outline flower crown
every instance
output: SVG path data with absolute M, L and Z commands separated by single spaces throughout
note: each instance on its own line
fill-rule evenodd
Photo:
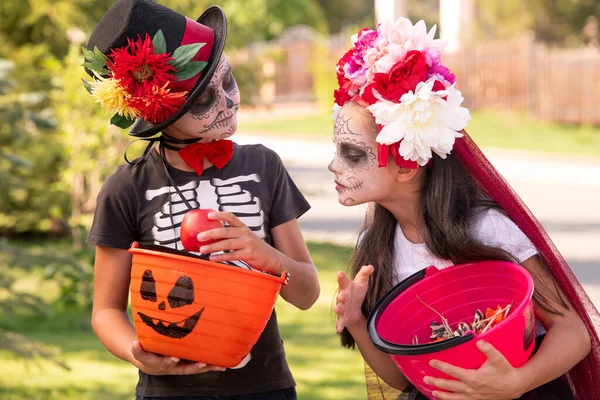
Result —
M 454 88 L 455 77 L 441 62 L 441 54 L 446 41 L 434 39 L 436 27 L 427 32 L 423 20 L 413 25 L 407 18 L 400 18 L 394 22 L 388 21 L 379 24 L 377 31 L 366 28 L 352 36 L 353 47 L 339 60 L 336 71 L 339 88 L 334 92 L 335 104 L 333 108 L 334 119 L 342 105 L 351 100 L 363 105 L 372 113 L 379 128 L 377 137 L 380 167 L 386 165 L 388 154 L 392 153 L 399 165 L 424 166 L 430 161 L 433 151 L 443 159 L 451 152 L 456 137 L 463 137 L 459 132 L 465 127 L 470 117 L 468 109 L 460 106 L 463 100 L 462 93 Z
M 205 43 L 197 43 L 180 46 L 171 53 L 166 53 L 166 44 L 163 32 L 159 29 L 152 40 L 147 33 L 144 39 L 138 36 L 137 40 L 128 39 L 128 46 L 121 48 L 113 49 L 107 58 L 96 46 L 93 51 L 82 47 L 86 61 L 83 65 L 93 73 L 95 81 L 82 81 L 88 91 L 103 108 L 115 113 L 110 123 L 126 129 L 133 124 L 136 118 L 142 118 L 154 124 L 167 120 L 185 103 L 188 91 L 172 91 L 175 82 L 189 79 L 200 73 L 208 63 L 201 61 L 191 61 Z

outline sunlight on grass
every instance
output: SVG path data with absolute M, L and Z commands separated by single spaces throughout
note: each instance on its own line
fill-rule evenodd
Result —
M 87 400 L 104 399 L 129 399 L 133 397 L 134 389 L 137 378 L 137 371 L 129 365 L 113 357 L 104 350 L 91 331 L 76 331 L 72 333 L 65 331 L 58 333 L 28 335 L 28 337 L 61 347 L 63 351 L 63 358 L 72 371 L 67 371 L 48 362 L 40 361 L 26 363 L 13 357 L 5 352 L 0 352 L 0 398 L 7 400 L 36 399 L 83 399 Z
M 279 302 L 277 308 L 279 323 L 289 363 L 298 385 L 299 399 L 366 399 L 363 363 L 359 352 L 342 348 L 335 332 L 334 320 L 331 308 L 337 286 L 335 275 L 337 270 L 344 269 L 351 253 L 350 249 L 328 244 L 318 244 L 310 243 L 309 248 L 315 264 L 319 270 L 319 276 L 321 284 L 321 294 L 318 302 L 310 310 L 301 311 L 284 302 Z
M 47 320 L 33 315 L 0 319 L 0 328 L 10 329 L 25 334 L 28 338 L 63 349 L 63 358 L 72 370 L 66 371 L 48 362 L 23 362 L 5 351 L 0 351 L 0 398 L 4 400 L 30 399 L 43 400 L 119 400 L 132 399 L 137 379 L 137 370 L 130 365 L 115 358 L 104 348 L 90 329 L 88 322 L 64 317 Z M 363 365 L 359 352 L 342 348 L 335 331 L 331 306 L 336 287 L 335 274 L 337 270 L 344 269 L 351 253 L 351 249 L 328 244 L 308 243 L 315 263 L 318 267 L 321 284 L 321 295 L 317 303 L 308 311 L 301 311 L 281 300 L 276 304 L 281 335 L 284 341 L 288 362 L 298 385 L 299 398 L 303 400 L 353 400 L 366 398 Z M 32 285 L 40 282 L 32 278 L 24 280 Z
M 532 116 L 524 112 L 498 111 L 477 111 L 471 113 L 472 118 L 466 129 L 480 147 L 490 147 L 579 154 L 600 155 L 600 127 L 586 126 L 569 126 L 538 121 Z M 333 128 L 333 121 L 328 114 L 318 114 L 310 117 L 282 119 L 243 124 L 239 129 L 243 132 L 255 132 L 261 134 L 284 134 L 288 137 L 330 140 Z

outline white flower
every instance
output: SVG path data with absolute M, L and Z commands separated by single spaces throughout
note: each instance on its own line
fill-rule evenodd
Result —
M 432 78 L 427 81 L 419 83 L 416 88 L 415 92 L 408 92 L 402 96 L 399 103 L 395 103 L 382 99 L 367 108 L 374 116 L 378 124 L 385 125 L 377 137 L 377 143 L 390 145 L 401 141 L 399 150 L 400 154 L 404 159 L 414 161 L 423 167 L 432 157 L 432 151 L 444 159 L 452 150 L 455 138 L 464 136 L 459 131 L 465 127 L 470 118 L 469 111 L 465 108 L 460 106 L 463 100 L 462 94 L 451 85 L 442 91 L 431 91 L 437 78 Z
M 446 44 L 446 40 L 434 39 L 436 28 L 435 24 L 427 33 L 425 24 L 423 20 L 419 21 L 413 26 L 410 20 L 406 18 L 399 18 L 395 22 L 389 21 L 382 22 L 378 27 L 380 35 L 375 45 L 379 50 L 376 56 L 370 55 L 370 59 L 376 58 L 376 60 L 366 64 L 374 67 L 374 72 L 381 73 L 387 73 L 393 65 L 405 58 L 407 52 L 414 50 L 425 52 L 430 56 L 428 60 L 429 65 L 431 65 L 431 56 L 438 58 Z
M 434 39 L 436 28 L 435 24 L 427 33 L 425 23 L 422 19 L 413 26 L 410 20 L 406 18 L 398 18 L 395 22 L 389 21 L 385 21 L 379 25 L 379 29 L 381 38 L 380 42 L 383 44 L 392 43 L 398 44 L 404 46 L 407 50 L 429 51 L 442 50 L 446 44 L 446 41 L 441 39 Z M 386 46 L 380 46 L 381 49 Z
M 332 112 L 331 117 L 335 121 L 342 107 L 340 106 L 336 103 L 335 102 L 332 108 L 331 107 Z

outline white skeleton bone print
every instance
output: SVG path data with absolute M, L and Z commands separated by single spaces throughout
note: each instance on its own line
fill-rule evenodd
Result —
M 260 182 L 260 177 L 256 174 L 250 174 L 228 179 L 212 179 L 208 181 L 193 181 L 178 187 L 184 197 L 192 207 L 197 208 L 220 210 L 233 213 L 261 239 L 265 239 L 264 224 L 264 215 L 261 208 L 260 199 L 254 196 L 248 191 L 243 189 L 238 183 L 251 181 Z M 148 201 L 165 194 L 170 194 L 170 203 L 168 199 L 154 217 L 153 237 L 156 244 L 179 250 L 183 250 L 180 238 L 180 226 L 184 216 L 188 210 L 187 206 L 174 187 L 166 186 L 158 189 L 148 190 L 145 196 Z

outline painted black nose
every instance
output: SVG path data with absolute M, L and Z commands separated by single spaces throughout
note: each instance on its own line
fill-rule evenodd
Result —
M 163 301 L 159 304 L 158 308 L 159 310 L 164 311 L 166 308 L 165 302 Z
M 232 108 L 234 104 L 232 100 L 226 97 L 226 105 L 228 109 L 231 109 Z

